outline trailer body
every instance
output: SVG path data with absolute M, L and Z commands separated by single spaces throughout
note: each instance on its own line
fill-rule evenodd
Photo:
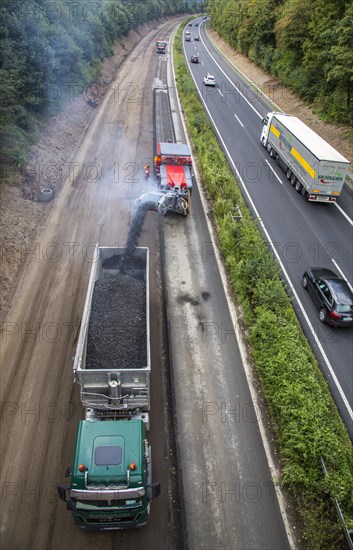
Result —
M 271 112 L 263 120 L 263 127 L 261 135 L 261 142 L 268 150 L 272 158 L 277 159 L 284 170 L 288 179 L 294 187 L 311 201 L 320 202 L 335 202 L 340 195 L 350 166 L 349 161 L 345 158 L 315 132 L 296 117 L 289 115 Z
M 150 354 L 149 303 L 149 257 L 147 248 L 136 248 L 134 255 L 128 259 L 124 258 L 126 251 L 124 247 L 97 247 L 90 277 L 73 367 L 74 378 L 81 386 L 81 399 L 85 408 L 93 408 L 98 416 L 123 417 L 139 412 L 148 412 L 150 405 L 150 375 L 151 371 Z M 91 318 L 93 314 L 92 307 L 96 283 L 101 280 L 113 278 L 120 273 L 123 265 L 124 275 L 144 282 L 146 287 L 144 308 L 145 312 L 145 342 L 138 344 L 144 346 L 145 352 L 142 362 L 131 368 L 126 368 L 126 364 L 115 364 L 112 358 L 112 365 L 108 368 L 88 369 L 87 364 L 91 359 L 90 354 L 89 337 L 94 337 L 89 332 Z M 107 310 L 101 321 L 109 325 L 118 339 L 118 331 L 123 327 L 114 327 Z M 133 340 L 119 343 L 131 349 L 137 344 Z M 126 310 L 126 317 L 131 314 Z M 128 337 L 128 331 L 123 333 Z

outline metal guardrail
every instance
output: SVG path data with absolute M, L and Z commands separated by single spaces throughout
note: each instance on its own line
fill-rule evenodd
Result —
M 352 174 L 348 172 L 346 178 L 345 183 L 346 183 L 352 186 L 353 188 L 353 174 Z
M 336 498 L 334 497 L 333 496 L 333 500 L 336 511 L 342 525 L 343 531 L 345 535 L 347 543 L 349 550 L 353 550 L 353 530 L 347 528 L 343 514 L 338 502 Z M 325 463 L 322 457 L 320 457 L 321 459 L 321 464 L 323 472 L 325 476 L 327 475 L 327 471 Z

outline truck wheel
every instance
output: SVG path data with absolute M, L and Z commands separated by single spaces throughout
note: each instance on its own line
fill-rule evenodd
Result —
M 326 312 L 324 308 L 320 308 L 319 313 L 319 318 L 322 323 L 325 323 L 326 321 Z
M 301 192 L 302 188 L 302 187 L 301 183 L 297 180 L 295 184 L 295 190 L 299 193 Z
M 292 175 L 291 170 L 288 168 L 286 172 L 286 176 L 288 180 L 290 180 Z
M 297 180 L 296 179 L 295 175 L 293 173 L 291 176 L 290 182 L 292 186 L 296 185 Z
M 305 186 L 302 186 L 301 193 L 305 198 L 307 196 L 307 192 L 305 188 L 303 187 Z
M 276 159 L 276 152 L 275 150 L 271 148 L 270 152 L 270 156 L 272 159 Z

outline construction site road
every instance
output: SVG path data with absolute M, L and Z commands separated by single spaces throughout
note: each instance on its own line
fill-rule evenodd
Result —
M 149 526 L 141 530 L 89 533 L 79 531 L 64 504 L 58 499 L 56 485 L 64 481 L 65 468 L 72 463 L 75 436 L 78 420 L 84 416 L 77 385 L 73 385 L 72 363 L 96 241 L 102 246 L 124 246 L 136 198 L 144 191 L 143 168 L 146 163 L 152 164 L 152 91 L 154 78 L 158 76 L 165 56 L 156 56 L 155 38 L 167 38 L 179 20 L 165 22 L 144 37 L 124 62 L 115 81 L 99 107 L 73 160 L 74 171 L 64 183 L 42 230 L 30 251 L 25 251 L 28 258 L 13 301 L 3 326 L 1 352 L 1 497 L 0 547 L 6 550 L 57 550 L 118 548 L 152 550 L 183 548 L 178 487 L 178 474 L 173 441 L 173 430 L 165 324 L 164 297 L 159 254 L 159 221 L 156 212 L 148 212 L 139 244 L 150 248 L 150 293 L 152 369 L 151 386 L 150 442 L 152 447 L 154 481 L 161 481 L 161 495 L 153 504 Z

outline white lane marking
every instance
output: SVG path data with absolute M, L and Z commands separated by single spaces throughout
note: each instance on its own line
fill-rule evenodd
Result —
M 217 90 L 219 92 L 222 97 L 224 97 L 222 93 L 218 87 Z
M 337 202 L 334 202 L 334 204 L 336 207 L 347 220 L 351 225 L 352 227 L 353 225 L 353 220 L 350 219 L 348 215 Z
M 283 185 L 283 183 L 279 176 L 278 175 L 274 170 L 273 167 L 272 167 L 267 159 L 265 159 L 265 161 L 269 167 L 272 171 L 273 173 L 281 184 Z
M 234 113 L 233 113 L 235 117 L 241 126 L 244 127 L 243 123 L 241 121 L 238 116 Z
M 248 104 L 258 116 L 259 118 L 263 119 L 263 115 L 260 114 L 251 103 L 240 90 L 228 76 L 223 70 L 221 67 L 210 52 L 210 51 L 205 44 L 201 36 L 201 40 L 206 50 L 214 62 L 223 74 L 240 95 Z
M 225 152 L 246 194 L 256 216 L 259 221 L 263 231 L 281 267 L 283 273 L 294 296 L 306 322 L 311 332 L 325 363 L 345 407 L 349 416 L 353 421 L 353 411 L 343 390 L 331 364 L 317 335 L 298 295 L 282 262 L 276 247 L 272 245 L 272 242 L 269 234 L 260 216 L 240 174 L 231 156 L 220 132 L 200 92 L 193 74 L 188 63 L 189 70 L 201 98 L 203 104 L 223 146 Z
M 201 61 L 201 64 L 204 65 L 204 63 L 205 62 Z
M 345 275 L 344 273 L 339 266 L 337 262 L 334 258 L 331 258 L 332 261 L 344 280 L 346 281 L 351 291 L 353 292 L 353 288 L 348 279 Z

